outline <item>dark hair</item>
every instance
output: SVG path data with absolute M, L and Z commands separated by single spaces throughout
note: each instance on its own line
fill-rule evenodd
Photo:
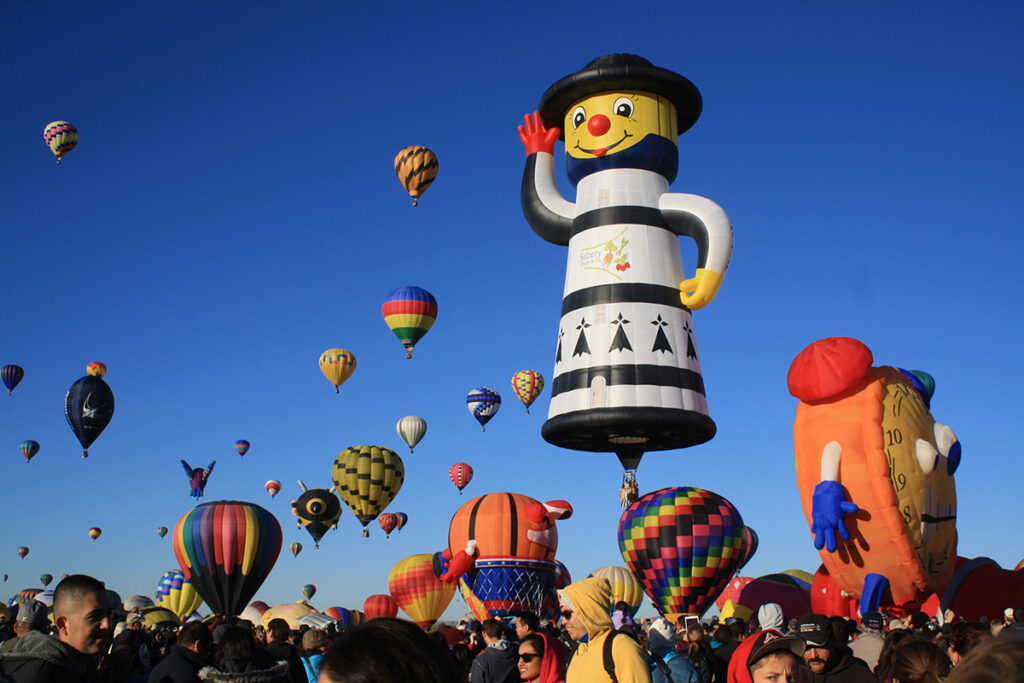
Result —
M 517 623 L 520 623 L 527 627 L 531 632 L 535 632 L 538 630 L 540 623 L 539 617 L 535 614 L 531 612 L 522 612 L 517 619 Z
M 407 621 L 382 617 L 369 620 L 346 630 L 325 653 L 321 663 L 320 675 L 327 681 L 344 681 L 348 683 L 406 683 L 413 680 L 422 683 L 465 683 L 467 678 L 465 670 L 447 648 L 441 646 L 416 625 Z
M 520 646 L 521 647 L 528 644 L 532 645 L 539 655 L 543 655 L 545 651 L 545 642 L 543 637 L 539 634 L 534 633 L 527 636 L 521 641 Z
M 989 639 L 975 647 L 965 659 L 955 668 L 947 679 L 947 683 L 1024 683 L 1024 640 L 1018 636 L 1005 637 L 1001 636 Z
M 71 605 L 79 600 L 83 594 L 91 593 L 101 595 L 109 601 L 109 595 L 102 582 L 90 576 L 82 574 L 68 576 L 61 580 L 54 591 L 53 612 L 54 616 L 67 616 L 67 612 L 71 609 Z
M 624 614 L 629 612 L 630 608 L 629 604 L 625 601 L 621 600 L 615 603 L 614 610 L 620 611 L 624 613 Z
M 685 631 L 686 639 L 686 657 L 692 661 L 700 659 L 702 655 L 708 651 L 708 648 L 704 641 L 704 628 L 699 622 L 688 624 Z
M 255 645 L 251 636 L 245 629 L 237 626 L 227 626 L 224 631 L 217 646 L 214 658 L 217 664 L 217 668 L 226 672 L 243 672 L 252 661 L 255 655 Z
M 949 637 L 949 647 L 962 658 L 967 656 L 977 645 L 991 637 L 991 631 L 987 626 L 974 622 L 958 622 L 952 625 Z
M 915 638 L 903 641 L 895 648 L 891 665 L 891 679 L 898 680 L 902 683 L 938 683 L 944 679 L 951 669 L 951 663 L 947 655 L 935 644 L 926 640 Z
M 466 680 L 473 661 L 473 657 L 468 646 L 464 643 L 458 643 L 451 647 L 450 651 L 457 664 L 461 667 L 462 673 L 460 680 Z
M 103 657 L 97 672 L 97 679 L 99 683 L 120 683 L 124 681 L 128 681 L 135 667 L 135 659 L 130 651 L 123 649 L 118 649 Z
M 874 673 L 880 680 L 888 680 L 892 679 L 892 663 L 895 650 L 904 640 L 911 639 L 923 639 L 919 633 L 906 629 L 898 629 L 889 632 L 886 636 Z
M 184 647 L 189 647 L 198 642 L 208 646 L 212 643 L 212 635 L 209 629 L 202 623 L 197 621 L 186 624 L 181 630 L 178 636 L 178 644 Z
M 1014 622 L 1024 622 L 1024 607 L 1014 607 L 1013 610 L 1013 618 Z
M 274 618 L 267 625 L 267 631 L 270 635 L 272 640 L 277 641 L 285 641 L 289 639 L 290 633 L 290 628 L 287 622 L 283 619 L 279 618 Z
M 499 620 L 493 618 L 485 620 L 482 624 L 482 633 L 489 638 L 502 638 L 504 635 L 504 624 Z

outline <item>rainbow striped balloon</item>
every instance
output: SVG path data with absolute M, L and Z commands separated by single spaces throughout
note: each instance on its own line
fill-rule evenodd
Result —
M 185 577 L 182 571 L 175 569 L 163 573 L 157 588 L 157 605 L 175 614 L 179 620 L 184 620 L 193 614 L 201 605 L 203 600 L 192 585 Z
M 197 506 L 183 516 L 177 524 L 173 533 L 174 552 L 183 573 L 206 603 L 216 614 L 237 615 L 243 610 L 269 574 L 279 555 L 282 543 L 281 528 L 276 518 L 265 509 L 252 503 L 235 501 L 216 501 Z
M 431 293 L 424 289 L 414 286 L 396 288 L 387 297 L 382 306 L 382 314 L 387 325 L 406 348 L 406 357 L 411 359 L 414 346 L 431 328 L 436 319 L 438 311 L 437 302 Z

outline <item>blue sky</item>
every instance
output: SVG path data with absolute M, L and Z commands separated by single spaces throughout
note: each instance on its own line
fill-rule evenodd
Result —
M 541 440 L 547 392 L 527 416 L 508 385 L 517 369 L 551 373 L 567 253 L 535 236 L 523 218 L 518 193 L 525 155 L 515 129 L 550 84 L 604 53 L 632 52 L 689 77 L 704 95 L 703 116 L 679 141 L 680 171 L 672 190 L 709 196 L 729 213 L 736 237 L 732 263 L 716 301 L 693 315 L 716 438 L 701 447 L 646 455 L 639 472 L 641 490 L 692 484 L 729 498 L 760 536 L 761 548 L 744 573 L 755 575 L 820 564 L 800 509 L 793 471 L 792 422 L 796 403 L 784 384 L 789 362 L 810 341 L 835 334 L 858 337 L 881 363 L 925 369 L 938 381 L 932 412 L 957 432 L 965 452 L 958 475 L 960 554 L 1015 565 L 1024 550 L 1003 518 L 1018 496 L 1022 467 L 1011 431 L 1021 404 L 1013 383 L 1021 377 L 1019 285 L 1024 147 L 1019 122 L 1024 92 L 1011 70 L 1023 61 L 1024 10 L 1014 3 L 644 3 L 635 9 L 604 1 L 575 6 L 398 2 L 374 9 L 367 4 L 33 3 L 0 5 L 0 214 L 6 258 L 0 274 L 1 362 L 23 365 L 27 376 L 12 398 L 0 398 L 0 459 L 8 515 L 0 530 L 0 568 L 8 594 L 37 584 L 40 573 L 90 572 L 124 594 L 152 594 L 163 571 L 176 566 L 170 542 L 154 529 L 173 525 L 193 504 L 179 459 L 198 465 L 218 460 L 204 500 L 245 499 L 264 505 L 281 520 L 285 541 L 307 546 L 298 559 L 285 552 L 257 597 L 271 604 L 299 599 L 303 583 L 321 586 L 314 605 L 360 607 L 366 595 L 386 591 L 386 573 L 403 557 L 444 547 L 449 516 L 470 496 L 505 490 L 572 502 L 576 515 L 562 523 L 558 556 L 576 577 L 621 560 L 615 538 L 620 467 L 613 455 L 565 452 Z M 349 512 L 316 552 L 289 512 L 299 485 L 329 486 L 332 460 L 345 446 L 375 442 L 403 452 L 408 480 L 389 510 L 410 514 L 403 533 L 364 539 Z M 106 363 L 117 412 L 85 462 L 61 411 L 64 393 L 93 359 Z M 439 301 L 438 321 L 409 362 L 380 317 L 380 302 L 393 287 L 425 286 Z M 394 153 L 412 143 L 429 146 L 441 161 L 437 180 L 414 210 L 392 171 Z M 320 351 L 337 345 L 355 352 L 359 369 L 336 396 L 316 366 Z M 56 118 L 74 122 L 82 141 L 59 168 L 42 141 L 43 126 Z M 501 391 L 506 402 L 483 434 L 464 406 L 465 393 L 479 384 Z M 402 451 L 393 424 L 407 413 L 423 415 L 430 429 L 414 456 Z M 453 462 L 470 462 L 477 475 L 461 498 L 446 476 Z M 39 455 L 26 466 L 17 445 L 28 437 L 42 443 Z M 273 501 L 262 488 L 273 477 L 285 487 Z M 693 269 L 695 248 L 681 241 L 684 265 Z M 231 447 L 239 437 L 253 442 L 243 459 Z M 94 524 L 105 532 L 94 544 L 85 533 Z M 448 614 L 466 611 L 457 597 Z

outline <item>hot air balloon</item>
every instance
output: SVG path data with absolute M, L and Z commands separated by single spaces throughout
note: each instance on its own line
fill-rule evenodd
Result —
M 449 468 L 449 476 L 454 485 L 456 486 L 461 494 L 462 490 L 469 484 L 473 476 L 473 470 L 471 466 L 466 463 L 456 463 Z
M 29 552 L 29 548 L 26 546 L 22 546 L 17 549 L 17 554 L 23 559 Z
M 163 573 L 157 589 L 157 605 L 170 611 L 180 620 L 184 620 L 196 611 L 203 602 L 202 598 L 181 570 L 173 569 Z
M 243 439 L 241 439 L 235 442 L 234 446 L 239 455 L 243 456 L 247 453 L 250 448 L 250 442 Z
M 40 448 L 39 443 L 33 440 L 24 440 L 19 446 L 21 454 L 26 458 L 26 463 L 32 459 L 38 452 Z
M 425 629 L 433 625 L 453 599 L 456 587 L 453 583 L 443 583 L 434 572 L 433 553 L 411 555 L 397 563 L 391 571 L 388 580 L 388 589 L 395 602 L 412 620 Z
M 5 582 L 9 579 L 9 575 L 8 574 L 4 574 L 3 577 L 3 581 Z
M 346 628 L 354 625 L 359 622 L 356 617 L 357 612 L 351 611 L 345 608 L 337 606 L 332 606 L 324 610 L 323 613 L 339 622 Z
M 299 520 L 298 525 L 305 528 L 315 541 L 315 550 L 319 547 L 319 541 L 328 530 L 336 528 L 342 512 L 340 501 L 330 490 L 318 488 L 308 489 L 300 480 L 299 485 L 304 493 L 296 500 L 292 501 L 292 512 Z
M 404 464 L 396 452 L 381 446 L 360 445 L 347 448 L 337 456 L 332 469 L 332 477 L 336 490 L 341 498 L 362 524 L 364 537 L 370 535 L 366 527 L 382 512 L 398 493 L 404 480 Z
M 316 586 L 312 584 L 306 584 L 302 586 L 301 591 L 306 600 L 310 600 L 315 594 L 317 590 Z
M 729 617 L 739 617 L 747 621 L 756 617 L 758 609 L 764 604 L 770 602 L 778 604 L 782 611 L 783 622 L 797 618 L 813 611 L 810 596 L 810 586 L 803 586 L 795 577 L 779 573 L 763 576 L 746 582 L 720 607 L 723 621 Z M 736 581 L 729 582 L 730 589 Z
M 93 527 L 88 530 L 88 534 L 90 538 L 94 541 L 98 539 L 102 533 L 102 529 L 98 527 Z
M 402 439 L 410 448 L 410 453 L 412 453 L 414 448 L 424 436 L 427 430 L 427 426 L 426 422 L 423 418 L 416 416 L 405 416 L 398 421 L 396 425 L 396 430 L 398 434 Z
M 334 386 L 337 394 L 339 388 L 353 373 L 356 368 L 356 356 L 349 350 L 338 348 L 332 348 L 323 352 L 319 359 L 319 366 L 322 372 Z
M 626 602 L 629 606 L 630 615 L 635 615 L 642 603 L 644 592 L 643 587 L 624 566 L 609 566 L 597 569 L 590 573 L 589 577 L 601 577 L 607 579 L 612 589 L 611 601 L 608 607 L 610 613 L 614 609 L 614 605 L 620 601 Z
M 161 526 L 156 529 L 158 534 L 162 539 L 168 532 L 168 528 L 164 526 Z
M 646 494 L 624 511 L 618 526 L 619 546 L 627 566 L 660 612 L 674 624 L 683 615 L 702 615 L 732 578 L 743 556 L 744 525 L 740 514 L 730 502 L 715 493 L 694 487 L 671 487 Z
M 105 373 L 105 366 L 97 363 L 88 365 L 88 374 L 75 382 L 68 390 L 65 401 L 65 417 L 84 449 L 83 458 L 88 457 L 88 448 L 109 424 L 114 411 L 114 399 L 111 389 L 102 378 L 102 373 L 94 374 L 94 366 L 101 366 Z
M 297 556 L 302 550 L 302 544 L 298 542 L 294 542 L 290 544 L 289 548 L 293 555 L 293 556 Z
M 398 610 L 398 605 L 390 595 L 386 594 L 376 594 L 368 597 L 364 603 L 364 613 L 367 619 L 372 619 L 380 617 L 391 618 L 396 617 Z
M 317 610 L 308 604 L 305 599 L 301 599 L 295 602 L 272 606 L 261 615 L 261 623 L 266 628 L 272 620 L 280 618 L 287 622 L 291 630 L 298 630 L 301 625 L 300 620 L 308 615 L 317 614 Z
M 53 581 L 53 577 L 50 573 L 45 573 L 40 576 L 40 581 L 44 587 L 49 585 Z
M 184 460 L 180 460 L 186 473 L 190 480 L 191 496 L 197 498 L 202 497 L 205 491 L 205 487 L 215 465 L 215 460 L 210 463 L 206 469 L 200 468 L 193 468 Z
M 237 615 L 252 598 L 275 564 L 281 548 L 282 535 L 279 523 L 270 512 L 252 503 L 233 501 L 216 501 L 197 506 L 183 516 L 177 524 L 173 534 L 175 554 L 183 573 L 214 613 L 225 615 Z
M 94 361 L 87 364 L 87 374 L 96 377 L 101 378 L 105 376 L 107 369 L 104 363 Z
M 77 129 L 71 123 L 64 121 L 53 121 L 45 126 L 44 131 L 44 141 L 56 157 L 58 165 L 61 163 L 61 159 L 76 146 L 79 140 L 79 134 Z
M 539 397 L 543 390 L 544 386 L 544 379 L 540 372 L 524 370 L 515 373 L 511 381 L 514 392 L 524 405 L 528 415 L 530 406 Z
M 0 369 L 0 376 L 10 396 L 14 389 L 20 382 L 24 375 L 24 370 L 18 365 L 9 364 Z
M 486 387 L 478 387 L 469 392 L 466 399 L 468 410 L 481 425 L 483 431 L 485 431 L 485 425 L 499 410 L 501 403 L 501 398 L 498 392 Z
M 265 485 L 266 490 L 270 494 L 273 499 L 281 489 L 281 483 L 276 480 L 268 480 Z
M 378 519 L 378 524 L 388 537 L 391 532 L 396 528 L 398 519 L 396 514 L 392 513 L 382 513 Z
M 30 589 L 19 590 L 9 603 L 12 607 L 16 605 L 20 607 L 29 601 L 34 599 L 43 592 L 43 589 L 37 588 Z
M 405 526 L 408 521 L 408 515 L 403 512 L 397 512 L 396 515 L 397 521 L 396 526 L 396 530 L 400 531 Z
M 386 298 L 382 306 L 382 314 L 387 325 L 406 348 L 407 359 L 412 357 L 414 346 L 431 328 L 435 321 L 438 313 L 437 302 L 431 293 L 424 289 L 414 286 L 405 286 L 393 290 Z
M 158 626 L 172 628 L 176 627 L 180 623 L 181 619 L 171 609 L 158 605 L 141 608 L 139 611 L 143 618 L 143 623 L 146 628 L 154 628 Z
M 254 624 L 258 624 L 262 623 L 262 615 L 269 609 L 269 605 L 261 601 L 255 601 L 245 608 L 239 616 L 240 620 L 246 620 Z
M 744 532 L 743 555 L 737 571 L 741 570 L 750 560 L 756 552 L 759 544 L 759 540 L 757 535 L 753 528 L 749 527 L 745 527 Z
M 395 171 L 402 185 L 413 199 L 413 206 L 418 206 L 418 199 L 427 188 L 433 183 L 438 171 L 438 163 L 436 155 L 426 147 L 418 146 L 412 146 L 402 149 L 396 156 L 394 162 Z

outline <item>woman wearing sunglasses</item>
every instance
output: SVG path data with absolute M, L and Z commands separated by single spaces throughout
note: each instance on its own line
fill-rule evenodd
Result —
M 535 633 L 524 638 L 520 644 L 518 652 L 518 668 L 521 680 L 538 683 L 563 683 L 564 668 L 567 652 L 565 646 L 560 642 L 543 633 Z

